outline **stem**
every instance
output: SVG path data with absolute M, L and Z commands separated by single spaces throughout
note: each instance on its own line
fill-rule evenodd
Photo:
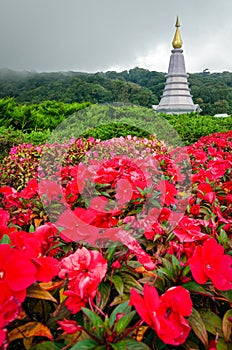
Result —
M 79 334 L 73 339 L 72 339 L 70 343 L 61 349 L 61 350 L 65 350 L 69 348 L 74 344 L 75 344 L 76 340 L 78 340 L 78 339 L 81 335 L 81 331 L 80 334 Z

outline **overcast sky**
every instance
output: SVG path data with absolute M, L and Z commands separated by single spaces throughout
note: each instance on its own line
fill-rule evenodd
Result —
M 0 0 L 0 68 L 7 68 L 19 70 L 54 71 L 84 71 L 91 72 L 113 70 L 120 71 L 138 66 L 151 70 L 166 72 L 172 47 L 171 43 L 174 35 L 176 17 L 178 13 L 181 24 L 181 32 L 187 72 L 199 72 L 207 68 L 212 72 L 232 71 L 232 0 L 66 0 Z

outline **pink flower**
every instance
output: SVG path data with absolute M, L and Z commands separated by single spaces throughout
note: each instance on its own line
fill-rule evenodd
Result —
M 89 299 L 93 299 L 97 293 L 97 289 L 99 284 L 104 277 L 106 273 L 107 269 L 107 261 L 103 257 L 98 251 L 91 251 L 84 248 L 79 249 L 73 254 L 67 257 L 63 258 L 60 264 L 60 268 L 59 277 L 64 279 L 67 275 L 68 281 L 68 290 L 64 292 L 64 295 L 67 295 L 66 305 L 72 313 L 78 312 L 86 303 Z
M 210 278 L 213 284 L 217 289 L 222 290 L 230 290 L 232 287 L 232 257 L 224 254 L 224 250 L 222 246 L 216 242 L 215 238 L 210 238 L 203 243 L 203 246 L 198 246 L 196 247 L 192 257 L 189 260 L 191 271 L 194 278 L 198 283 L 203 284 Z
M 135 306 L 136 309 L 141 318 L 152 328 L 156 331 L 160 339 L 167 344 L 175 345 L 176 346 L 184 343 L 191 329 L 184 317 L 190 316 L 192 309 L 192 303 L 189 292 L 181 286 L 174 287 L 169 289 L 160 297 L 155 287 L 146 284 L 144 287 L 144 293 L 143 297 L 135 290 L 131 288 L 131 293 L 130 304 Z
M 77 321 L 64 319 L 63 321 L 57 321 L 57 322 L 60 326 L 60 330 L 61 328 L 64 332 L 64 334 L 75 334 L 77 332 L 81 331 L 82 327 L 78 325 Z

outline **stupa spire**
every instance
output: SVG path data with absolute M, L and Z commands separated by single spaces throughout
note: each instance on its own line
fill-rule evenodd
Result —
M 176 23 L 175 28 L 176 26 L 176 29 L 174 37 L 172 43 L 174 49 L 179 49 L 181 48 L 183 43 L 181 37 L 179 29 L 180 25 L 180 22 L 178 17 L 177 15 Z
M 165 87 L 159 105 L 152 106 L 155 111 L 161 113 L 174 113 L 178 114 L 194 112 L 200 110 L 198 105 L 193 104 L 192 96 L 190 92 L 188 80 L 188 74 L 186 73 L 185 62 L 182 47 L 183 42 L 181 38 L 179 28 L 181 24 L 177 15 L 176 24 L 176 30 L 174 38 L 172 43 L 173 47 L 171 56 L 169 62 L 168 73 L 166 77 Z

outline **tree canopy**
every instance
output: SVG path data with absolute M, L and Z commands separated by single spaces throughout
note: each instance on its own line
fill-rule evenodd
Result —
M 102 103 L 119 102 L 130 103 L 146 107 L 150 107 L 154 104 L 158 104 L 164 88 L 165 80 L 165 73 L 158 72 L 136 67 L 127 71 L 117 72 L 113 71 L 93 73 L 69 72 L 47 73 L 23 72 L 16 72 L 8 70 L 0 70 L 0 98 L 13 97 L 20 103 L 37 103 L 48 100 L 54 100 L 67 103 L 81 102 Z M 202 72 L 189 75 L 190 87 L 194 102 L 199 104 L 202 109 L 202 115 L 213 115 L 217 113 L 225 113 L 232 114 L 232 73 L 228 72 L 218 73 L 210 73 L 207 69 Z

